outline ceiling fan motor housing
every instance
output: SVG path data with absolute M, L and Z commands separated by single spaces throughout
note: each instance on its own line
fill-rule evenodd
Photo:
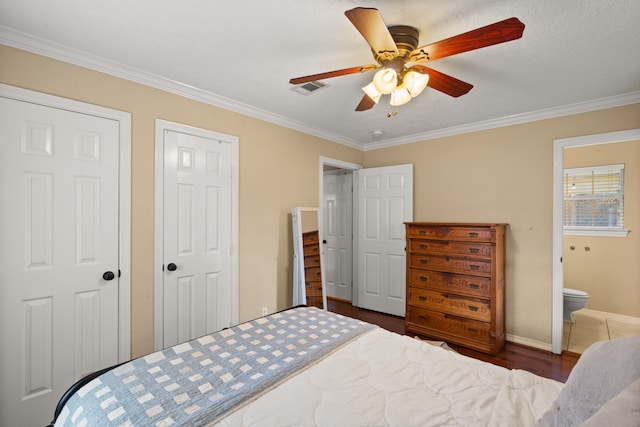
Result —
M 396 45 L 399 52 L 398 56 L 404 60 L 408 58 L 410 53 L 418 47 L 419 39 L 419 30 L 414 27 L 403 25 L 389 26 L 388 29 Z M 380 52 L 374 52 L 373 53 L 377 62 L 382 63 L 390 59 Z

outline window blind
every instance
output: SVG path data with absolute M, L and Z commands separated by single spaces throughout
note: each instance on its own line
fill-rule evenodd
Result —
M 624 229 L 624 164 L 612 165 L 565 169 L 564 174 L 564 226 L 574 228 L 615 229 Z

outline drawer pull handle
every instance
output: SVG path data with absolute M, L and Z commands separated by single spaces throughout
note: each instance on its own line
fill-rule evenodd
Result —
M 478 237 L 478 232 L 469 232 L 469 237 Z
M 479 248 L 470 248 L 470 253 L 476 254 L 479 253 Z
M 418 232 L 423 235 L 426 234 L 426 230 L 422 229 L 421 228 Z
M 470 265 L 470 269 L 473 270 L 477 270 L 481 267 L 477 265 Z
M 479 285 L 474 283 L 470 283 L 469 286 L 470 288 L 475 289 L 479 289 Z
M 420 249 L 426 250 L 427 249 L 427 245 L 425 244 L 421 244 L 419 245 Z
M 428 260 L 424 259 L 420 259 L 420 263 L 423 264 L 427 264 L 428 262 Z
M 424 276 L 420 276 L 419 279 L 420 281 L 424 282 L 428 281 L 428 278 Z
M 421 301 L 426 301 L 427 298 L 424 296 L 420 296 L 417 298 Z
M 478 329 L 474 328 L 468 328 L 468 331 L 474 333 L 478 333 Z
M 419 320 L 425 321 L 427 320 L 426 316 L 420 315 L 418 317 Z
M 449 295 L 447 293 L 443 293 L 442 296 L 445 298 L 449 298 Z
M 478 311 L 478 307 L 476 306 L 469 306 L 469 310 L 473 311 L 475 311 L 473 312 Z

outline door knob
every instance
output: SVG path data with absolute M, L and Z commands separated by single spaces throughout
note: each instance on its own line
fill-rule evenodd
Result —
M 174 263 L 169 263 L 167 266 L 167 270 L 170 271 L 175 271 L 177 269 L 177 265 Z
M 111 271 L 106 271 L 108 272 L 103 273 L 102 278 L 106 281 L 110 281 L 114 279 L 115 278 L 115 274 Z

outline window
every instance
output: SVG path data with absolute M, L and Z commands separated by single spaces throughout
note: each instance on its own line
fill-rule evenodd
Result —
M 626 236 L 627 232 L 624 229 L 624 164 L 564 169 L 564 234 L 616 236 Z

